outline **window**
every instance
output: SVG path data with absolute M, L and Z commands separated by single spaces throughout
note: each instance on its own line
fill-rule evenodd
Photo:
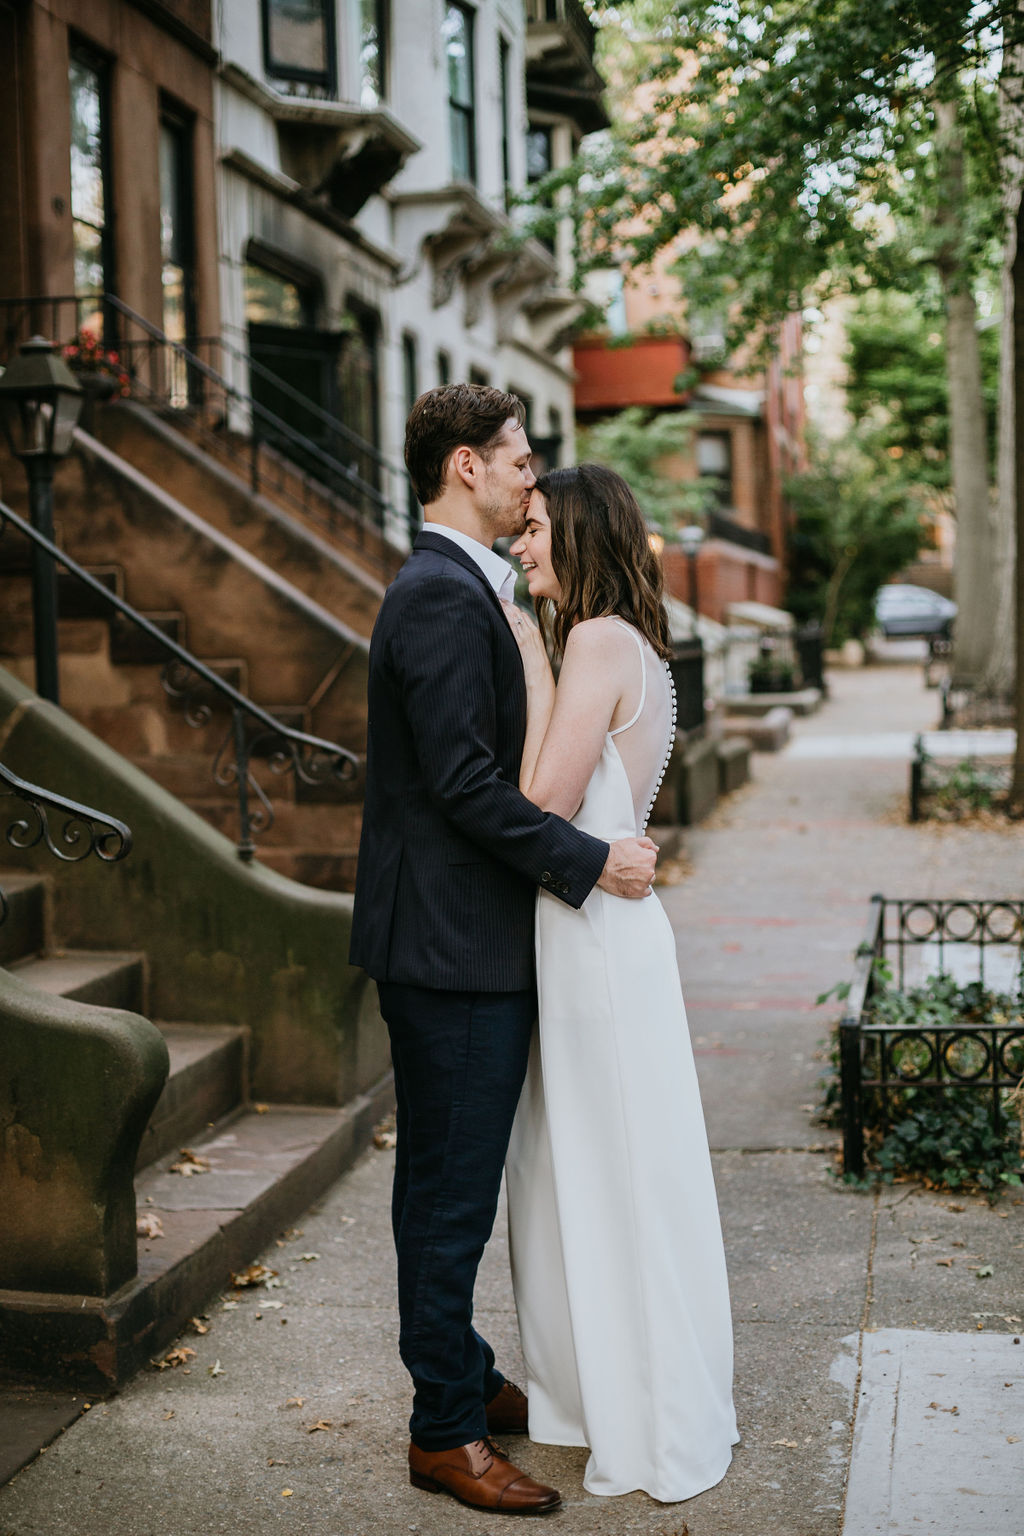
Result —
M 473 61 L 473 12 L 461 4 L 448 4 L 444 20 L 443 34 L 448 66 L 450 137 L 451 143 L 451 171 L 454 179 L 476 182 L 475 113 L 475 87 Z
M 388 6 L 386 0 L 360 0 L 360 104 L 367 108 L 378 105 L 387 95 Z
M 499 69 L 501 112 L 502 152 L 502 169 L 505 203 L 507 211 L 511 200 L 511 104 L 510 81 L 510 44 L 504 36 L 499 36 Z
M 552 170 L 552 141 L 550 128 L 532 126 L 528 131 L 526 137 L 526 153 L 527 179 L 531 184 L 540 180 Z
M 698 475 L 714 492 L 718 507 L 723 508 L 730 507 L 732 500 L 732 445 L 731 434 L 727 432 L 700 432 L 697 438 L 696 450 Z
M 437 384 L 442 387 L 448 385 L 451 381 L 451 357 L 445 350 L 438 350 L 436 357 L 436 364 Z
M 108 64 L 88 49 L 74 47 L 69 62 L 71 117 L 71 201 L 75 294 L 78 299 L 79 328 L 88 328 L 100 336 L 105 334 L 103 294 L 114 287 L 110 215 L 109 125 L 108 116 Z
M 471 367 L 469 375 L 469 382 L 473 384 L 486 387 L 490 385 L 490 379 L 486 372 L 476 367 Z
M 292 81 L 302 82 L 332 90 L 334 85 L 334 19 L 333 0 L 262 0 L 264 55 L 267 74 Z
M 195 333 L 195 319 L 192 166 L 192 135 L 190 122 L 166 110 L 161 116 L 159 131 L 159 166 L 162 308 L 162 323 L 165 333 L 173 340 L 188 346 Z M 189 377 L 184 361 L 176 354 L 171 355 L 170 404 L 182 408 L 189 403 Z
M 407 332 L 402 337 L 403 378 L 406 414 L 411 410 L 419 394 L 418 373 L 418 347 L 416 337 Z M 410 538 L 414 538 L 421 521 L 420 507 L 411 482 L 407 476 L 407 521 Z
M 307 327 L 313 324 L 316 301 L 310 289 L 273 271 L 250 262 L 245 265 L 244 287 L 245 293 L 246 319 L 251 324 L 269 324 L 281 327 Z

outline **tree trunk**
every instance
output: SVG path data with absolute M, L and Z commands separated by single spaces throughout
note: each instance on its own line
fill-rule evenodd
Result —
M 988 479 L 987 433 L 983 398 L 975 300 L 959 247 L 965 197 L 963 149 L 955 102 L 942 100 L 934 102 L 938 131 L 936 138 L 941 170 L 940 199 L 936 219 L 943 239 L 936 257 L 946 305 L 946 353 L 949 399 L 951 480 L 957 521 L 954 591 L 958 607 L 954 660 L 954 682 L 961 686 L 978 686 L 992 649 L 996 617 L 993 604 L 994 543 Z
M 1024 560 L 1014 558 L 1016 550 L 1024 550 L 1024 206 L 1021 187 L 1024 182 L 1024 48 L 1019 45 L 1006 50 L 1001 80 L 1000 123 L 1003 135 L 1002 180 L 1007 221 L 1007 235 L 1003 272 L 1003 310 L 1001 338 L 999 482 L 999 506 L 1015 533 L 1009 557 L 1014 573 L 1014 605 L 1006 623 L 1013 651 L 1009 670 L 1013 687 L 1016 740 L 1008 808 L 1017 815 L 1024 813 Z M 1024 13 L 1024 0 L 1017 0 L 1018 15 Z
M 980 682 L 982 695 L 1010 703 L 1014 699 L 1019 645 L 1017 634 L 1018 600 L 1015 577 L 1019 491 L 1016 465 L 1020 460 L 1018 406 L 1024 368 L 1024 273 L 1021 269 L 1022 252 L 1018 232 L 1024 162 L 1024 112 L 1021 95 L 1024 84 L 1024 50 L 1019 46 L 1006 48 L 1000 82 L 1001 179 L 1005 220 L 1005 238 L 1001 282 L 1001 327 L 997 475 L 994 536 L 994 593 L 995 628 L 992 649 Z M 1024 0 L 1018 0 L 1018 11 L 1024 12 Z

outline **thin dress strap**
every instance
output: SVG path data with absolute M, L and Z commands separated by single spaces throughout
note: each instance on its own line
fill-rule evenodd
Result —
M 646 699 L 647 687 L 647 670 L 642 638 L 630 625 L 616 618 L 612 621 L 628 632 L 636 642 L 640 655 L 642 679 L 642 687 L 639 703 L 633 716 L 623 725 L 608 733 L 613 737 L 627 730 L 636 723 L 642 713 Z

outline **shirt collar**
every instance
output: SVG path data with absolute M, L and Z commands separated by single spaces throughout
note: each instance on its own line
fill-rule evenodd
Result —
M 513 599 L 516 576 L 514 568 L 500 555 L 467 534 L 447 526 L 427 521 L 422 524 L 422 531 L 445 537 L 454 543 L 473 559 L 498 597 L 509 601 Z

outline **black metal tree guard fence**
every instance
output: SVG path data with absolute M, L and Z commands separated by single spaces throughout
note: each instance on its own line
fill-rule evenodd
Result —
M 1005 1125 L 1005 1095 L 1024 1082 L 1024 1017 L 943 1023 L 927 1018 L 919 1025 L 896 1024 L 874 1015 L 883 984 L 878 963 L 889 965 L 893 984 L 902 992 L 908 984 L 908 962 L 922 954 L 922 946 L 931 946 L 935 962 L 928 971 L 945 974 L 951 951 L 970 954 L 976 982 L 992 987 L 993 952 L 998 953 L 1004 970 L 1009 953 L 1015 955 L 1015 984 L 1019 989 L 1024 953 L 1024 900 L 898 899 L 872 896 L 866 934 L 857 951 L 854 974 L 839 1031 L 844 1172 L 862 1177 L 865 1158 L 865 1105 L 871 1101 L 873 1125 L 888 1127 L 895 1095 L 910 1088 L 935 1094 L 980 1094 L 990 1098 L 994 1127 Z
M 167 696 L 181 703 L 186 722 L 197 729 L 207 726 L 218 713 L 230 716 L 227 731 L 215 754 L 211 776 L 220 787 L 235 787 L 239 817 L 238 857 L 249 862 L 256 852 L 254 836 L 271 828 L 275 816 L 269 798 L 252 773 L 253 760 L 265 761 L 273 773 L 292 772 L 297 783 L 312 786 L 355 783 L 361 764 L 357 754 L 327 740 L 289 728 L 237 690 L 142 615 L 0 501 L 0 536 L 8 525 L 32 541 L 131 626 L 147 635 L 167 657 L 160 680 Z
M 925 820 L 936 805 L 947 803 L 950 814 L 954 817 L 966 810 L 982 808 L 1008 796 L 1012 775 L 1012 763 L 997 758 L 967 756 L 939 761 L 925 748 L 923 736 L 919 733 L 915 739 L 909 774 L 909 822 Z
M 12 818 L 3 833 L 7 844 L 17 851 L 27 851 L 41 844 L 62 863 L 76 863 L 94 854 L 103 862 L 115 863 L 126 857 L 132 849 L 132 835 L 128 825 L 114 817 L 22 779 L 0 763 L 0 823 Z M 0 926 L 8 916 L 8 902 L 0 889 Z

